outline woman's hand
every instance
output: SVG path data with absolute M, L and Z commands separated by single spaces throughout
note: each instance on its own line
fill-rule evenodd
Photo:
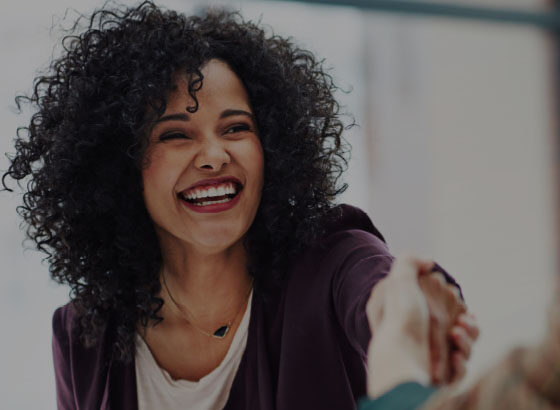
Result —
M 427 276 L 433 267 L 433 263 L 410 257 L 395 259 L 389 275 L 376 285 L 368 302 L 366 309 L 372 335 L 368 351 L 368 396 L 376 397 L 401 383 L 408 381 L 416 381 L 426 384 L 430 383 L 430 314 L 427 301 L 419 285 L 419 276 Z

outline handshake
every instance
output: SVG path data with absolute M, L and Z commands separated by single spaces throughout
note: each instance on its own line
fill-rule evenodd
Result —
M 440 385 L 453 383 L 461 379 L 465 373 L 465 364 L 470 355 L 472 345 L 477 338 L 479 331 L 473 316 L 468 313 L 459 290 L 455 285 L 447 283 L 443 275 L 439 272 L 434 271 L 434 263 L 410 257 L 402 257 L 395 260 L 388 276 L 378 283 L 372 292 L 366 308 L 372 335 L 368 351 L 368 395 L 373 398 L 377 397 L 402 383 L 415 382 L 426 385 Z

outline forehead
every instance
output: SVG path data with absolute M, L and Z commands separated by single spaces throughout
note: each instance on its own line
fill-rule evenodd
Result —
M 229 66 L 225 62 L 216 59 L 212 59 L 202 67 L 201 72 L 203 76 L 202 88 L 198 91 L 195 94 L 199 104 L 199 109 L 214 108 L 219 109 L 229 108 L 233 105 L 237 108 L 250 109 L 249 97 L 245 88 L 241 80 Z M 184 112 L 186 106 L 191 106 L 195 104 L 188 92 L 188 80 L 187 76 L 183 74 L 179 74 L 176 78 L 176 88 L 168 95 L 166 112 L 176 111 Z

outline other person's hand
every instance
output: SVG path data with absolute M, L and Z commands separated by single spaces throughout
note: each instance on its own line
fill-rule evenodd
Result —
M 430 320 L 429 335 L 431 380 L 432 384 L 446 384 L 456 382 L 464 376 L 466 362 L 470 357 L 472 346 L 478 337 L 479 331 L 474 316 L 468 313 L 465 305 L 460 295 L 458 288 L 451 284 L 447 283 L 443 275 L 438 272 L 433 272 L 428 275 L 419 276 L 419 284 L 427 300 Z

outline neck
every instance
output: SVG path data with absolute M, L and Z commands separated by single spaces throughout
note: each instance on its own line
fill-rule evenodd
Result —
M 165 275 L 165 281 L 174 300 L 188 309 L 195 319 L 204 322 L 219 320 L 223 320 L 236 311 L 246 298 L 251 285 L 251 279 L 248 274 L 246 264 L 246 253 L 243 245 L 241 241 L 220 252 L 203 252 L 180 246 L 169 246 L 163 247 L 163 267 L 161 275 Z M 166 303 L 172 303 L 164 292 L 166 287 L 162 286 L 162 295 Z

